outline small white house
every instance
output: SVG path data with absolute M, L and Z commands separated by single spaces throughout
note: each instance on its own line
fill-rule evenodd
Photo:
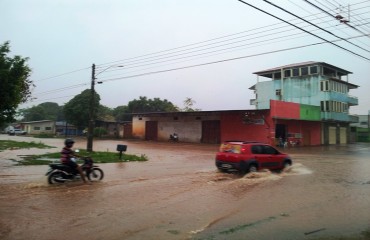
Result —
M 22 127 L 22 129 L 26 131 L 27 133 L 32 135 L 33 134 L 55 134 L 55 121 L 49 120 L 39 120 L 41 121 L 23 122 L 21 123 Z

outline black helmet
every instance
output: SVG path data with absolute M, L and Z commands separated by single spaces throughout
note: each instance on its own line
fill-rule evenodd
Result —
M 76 142 L 72 139 L 70 138 L 66 138 L 68 139 L 65 139 L 64 144 L 67 145 L 71 145 L 75 143 Z

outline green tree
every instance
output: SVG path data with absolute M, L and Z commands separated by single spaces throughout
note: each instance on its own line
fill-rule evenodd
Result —
M 131 113 L 129 111 L 127 106 L 119 106 L 113 109 L 113 115 L 116 121 L 120 122 L 125 121 L 131 121 L 132 119 Z
M 45 114 L 45 109 L 42 107 L 38 105 L 39 106 L 34 106 L 30 108 L 24 109 L 19 110 L 19 114 L 23 116 L 22 121 L 32 121 L 45 120 L 47 119 L 43 117 L 47 114 Z
M 130 113 L 134 113 L 155 112 L 169 112 L 178 111 L 178 108 L 171 102 L 167 100 L 166 99 L 162 100 L 159 98 L 149 99 L 146 97 L 140 96 L 138 100 L 136 99 L 133 100 L 128 103 L 128 110 Z
M 24 109 L 19 110 L 20 113 L 23 117 L 22 121 L 31 121 L 46 120 L 50 120 L 59 121 L 64 120 L 63 111 L 63 107 L 59 106 L 57 103 L 51 102 L 40 103 L 39 105 Z
M 64 105 L 63 111 L 67 121 L 72 124 L 76 126 L 77 128 L 82 129 L 86 128 L 88 125 L 90 116 L 89 115 L 90 104 L 91 90 L 87 89 L 86 89 L 72 99 Z M 96 93 L 95 92 L 94 103 L 94 110 L 95 114 L 94 118 L 95 120 L 99 109 L 100 96 Z
M 108 107 L 103 105 L 99 105 L 97 116 L 97 119 L 105 121 L 114 121 L 113 111 L 112 109 Z
M 26 63 L 29 58 L 23 58 L 20 56 L 9 57 L 10 49 L 9 42 L 6 42 L 2 45 L 0 45 L 0 125 L 9 122 L 14 121 L 14 116 L 15 116 L 17 107 L 22 103 L 26 102 L 27 100 L 31 98 L 31 87 L 35 86 L 29 78 L 31 73 L 31 70 Z
M 196 102 L 196 101 L 191 98 L 189 98 L 189 97 L 185 99 L 184 102 L 184 107 L 183 111 L 186 112 L 202 111 L 200 109 L 194 108 L 193 107 Z

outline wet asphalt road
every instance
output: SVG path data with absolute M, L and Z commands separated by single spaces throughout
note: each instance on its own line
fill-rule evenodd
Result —
M 34 149 L 24 150 L 12 150 L 0 152 L 0 239 L 193 239 L 370 239 L 370 144 L 352 144 L 345 146 L 315 147 L 284 149 L 293 157 L 294 165 L 284 173 L 261 172 L 243 177 L 236 175 L 217 172 L 214 165 L 214 157 L 219 145 L 161 143 L 134 141 L 127 142 L 106 140 L 94 142 L 94 150 L 107 151 L 115 151 L 116 144 L 127 144 L 129 154 L 146 154 L 150 160 L 146 162 L 125 162 L 110 164 L 100 164 L 106 175 L 102 182 L 85 185 L 78 182 L 55 186 L 47 186 L 45 174 L 48 166 L 12 166 L 7 159 L 18 159 L 17 155 L 38 153 L 59 150 L 59 148 L 43 150 Z M 27 137 L 0 135 L 0 139 L 20 140 L 42 142 L 54 146 L 62 146 L 63 139 L 34 139 Z M 86 148 L 86 143 L 83 139 L 79 139 L 75 148 Z

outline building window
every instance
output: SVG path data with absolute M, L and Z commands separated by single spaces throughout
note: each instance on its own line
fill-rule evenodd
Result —
M 289 69 L 287 70 L 285 70 L 284 73 L 284 77 L 291 77 L 291 70 Z
M 277 72 L 273 74 L 273 79 L 281 79 L 281 72 Z
M 277 96 L 281 96 L 281 89 L 276 89 L 276 94 Z
M 299 76 L 299 68 L 295 68 L 294 70 L 293 68 L 293 76 Z
M 318 72 L 318 67 L 316 66 L 311 66 L 310 69 L 310 74 L 317 74 Z
M 330 90 L 329 87 L 329 81 L 327 80 L 323 81 L 321 81 L 320 84 L 320 90 L 323 91 L 329 91 Z
M 44 129 L 49 131 L 53 129 L 50 127 L 44 127 L 46 128 Z
M 308 67 L 302 67 L 301 70 L 301 75 L 304 76 L 308 75 Z
M 40 130 L 40 127 L 34 127 L 34 130 Z
M 348 104 L 342 102 L 332 101 L 321 101 L 320 103 L 321 111 L 324 112 L 340 112 L 338 113 L 346 112 L 344 113 L 348 112 Z

